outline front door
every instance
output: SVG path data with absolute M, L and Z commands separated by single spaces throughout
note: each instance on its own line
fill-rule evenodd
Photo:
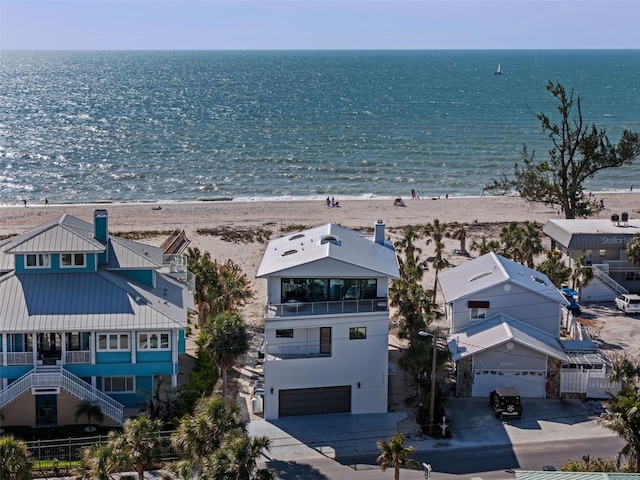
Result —
M 61 360 L 61 335 L 56 332 L 38 333 L 38 358 L 42 360 L 44 365 L 50 364 L 55 365 L 57 360 Z
M 331 354 L 331 327 L 320 327 L 320 354 L 324 354 L 329 355 Z
M 36 425 L 41 427 L 57 425 L 57 395 L 53 394 L 48 394 L 44 395 L 35 395 L 36 405 Z

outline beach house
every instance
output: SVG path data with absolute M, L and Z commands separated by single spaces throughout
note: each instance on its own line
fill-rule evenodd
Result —
M 99 405 L 107 423 L 119 425 L 129 416 L 138 413 L 147 395 L 153 395 L 161 377 L 167 386 L 177 386 L 179 370 L 178 355 L 185 352 L 185 332 L 188 311 L 193 309 L 193 279 L 183 255 L 165 256 L 160 248 L 109 235 L 107 210 L 94 210 L 93 224 L 66 214 L 0 242 L 0 409 L 4 415 L 4 425 L 50 426 L 72 424 L 79 401 L 88 400 Z
M 379 220 L 375 225 L 373 235 L 365 234 L 333 224 L 329 224 L 284 236 L 270 241 L 265 251 L 256 276 L 267 281 L 267 301 L 264 320 L 264 412 L 266 420 L 287 416 L 345 412 L 354 414 L 386 412 L 388 403 L 388 350 L 389 310 L 388 295 L 389 281 L 400 276 L 394 247 L 385 237 L 385 224 Z
M 589 378 L 605 381 L 605 363 L 593 341 L 577 327 L 574 338 L 560 331 L 564 321 L 572 316 L 567 309 L 568 301 L 546 275 L 491 252 L 440 274 L 438 280 L 444 303 L 444 310 L 449 330 L 447 341 L 452 358 L 456 366 L 456 387 L 458 396 L 487 397 L 495 387 L 516 387 L 522 397 L 547 398 L 570 394 L 586 394 Z
M 640 292 L 640 267 L 629 262 L 626 250 L 627 243 L 640 232 L 640 219 L 630 219 L 628 213 L 624 212 L 620 214 L 612 214 L 610 219 L 550 219 L 543 228 L 543 232 L 551 238 L 551 248 L 561 251 L 567 264 L 573 267 L 577 259 L 584 256 L 583 264 L 592 269 L 594 278 L 585 286 L 580 289 L 581 298 L 585 301 L 602 302 L 611 302 L 620 294 Z

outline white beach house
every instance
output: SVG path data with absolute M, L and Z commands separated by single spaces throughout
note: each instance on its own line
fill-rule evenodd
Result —
M 128 415 L 138 413 L 146 393 L 153 394 L 159 377 L 165 377 L 176 387 L 179 373 L 178 355 L 185 352 L 185 330 L 188 310 L 193 310 L 193 280 L 183 255 L 165 256 L 162 249 L 109 235 L 107 210 L 94 210 L 94 224 L 65 214 L 23 233 L 0 242 L 0 408 L 4 415 L 4 425 L 48 426 L 73 424 L 78 403 L 84 399 L 98 403 L 109 424 L 122 424 Z
M 375 224 L 373 236 L 330 224 L 287 235 L 269 242 L 257 272 L 257 278 L 267 279 L 267 300 L 264 323 L 265 384 L 264 411 L 266 420 L 286 416 L 346 412 L 355 414 L 387 412 L 388 402 L 388 347 L 389 313 L 388 295 L 389 281 L 399 277 L 397 258 L 392 244 L 385 239 L 385 224 L 380 220 Z

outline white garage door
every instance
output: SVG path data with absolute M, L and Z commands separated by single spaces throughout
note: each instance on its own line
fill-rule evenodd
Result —
M 518 389 L 521 397 L 526 398 L 545 398 L 545 383 L 546 373 L 543 371 L 535 371 L 505 372 L 481 370 L 477 370 L 474 374 L 474 379 L 472 393 L 473 397 L 488 397 L 491 391 L 497 387 L 514 387 Z

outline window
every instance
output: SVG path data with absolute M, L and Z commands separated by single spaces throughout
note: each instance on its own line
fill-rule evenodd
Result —
M 294 336 L 294 330 L 292 329 L 277 329 L 276 332 L 276 338 L 293 338 Z
M 349 336 L 350 340 L 366 339 L 366 327 L 351 327 L 349 330 Z
M 98 351 L 108 351 L 129 350 L 129 335 L 125 333 L 117 334 L 119 333 L 110 333 L 108 334 L 98 334 Z
M 470 319 L 486 319 L 489 306 L 489 301 L 468 301 L 467 303 L 470 311 Z
M 377 279 L 348 279 L 326 278 L 283 278 L 281 282 L 281 302 L 284 303 L 291 299 L 298 300 L 304 302 L 318 302 L 373 299 L 377 298 Z
M 605 257 L 606 255 L 606 250 L 602 249 L 600 249 L 599 252 L 599 256 L 601 257 Z
M 26 254 L 26 268 L 50 268 L 50 254 Z
M 168 350 L 170 347 L 170 341 L 169 343 L 170 334 L 167 332 L 143 332 L 138 334 L 138 350 Z
M 133 375 L 128 377 L 103 377 L 103 391 L 113 393 L 128 393 L 135 392 L 134 385 L 134 379 Z
M 64 253 L 60 255 L 61 261 L 61 267 L 81 267 L 85 266 L 85 254 L 81 253 Z

